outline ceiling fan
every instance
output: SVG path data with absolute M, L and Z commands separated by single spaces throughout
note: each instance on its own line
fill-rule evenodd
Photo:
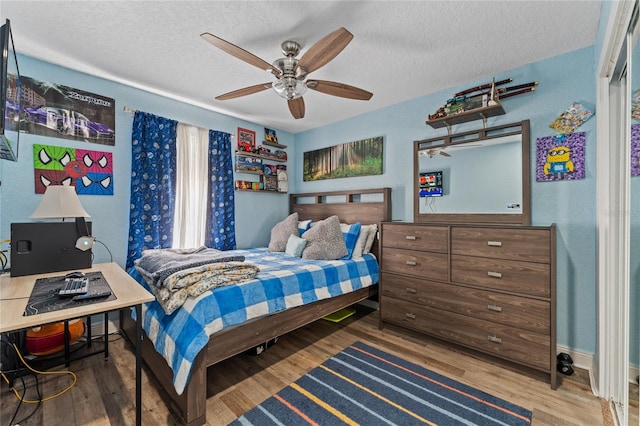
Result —
M 423 150 L 419 152 L 420 155 L 425 156 L 429 158 L 433 158 L 438 155 L 447 156 L 445 157 L 450 157 L 452 156 L 443 149 L 445 148 L 433 148 L 431 149 Z
M 269 71 L 276 77 L 276 81 L 264 83 L 236 90 L 217 96 L 216 100 L 226 100 L 248 95 L 272 88 L 282 97 L 287 99 L 289 109 L 294 119 L 302 119 L 305 114 L 305 105 L 302 97 L 307 88 L 330 95 L 357 100 L 369 100 L 374 94 L 362 89 L 342 83 L 323 80 L 305 80 L 308 74 L 325 65 L 336 57 L 349 43 L 353 39 L 353 35 L 344 28 L 340 28 L 318 41 L 305 52 L 300 59 L 295 59 L 302 46 L 295 41 L 287 40 L 281 44 L 282 53 L 286 56 L 278 59 L 271 64 L 243 49 L 231 43 L 209 33 L 200 34 L 202 38 L 229 54 L 254 66 Z
M 438 155 L 441 155 L 447 157 L 451 157 L 451 154 L 446 151 L 447 149 L 451 150 L 462 149 L 483 146 L 483 144 L 459 144 L 461 145 L 448 146 L 426 149 L 419 152 L 419 155 L 426 156 L 429 158 L 433 158 Z

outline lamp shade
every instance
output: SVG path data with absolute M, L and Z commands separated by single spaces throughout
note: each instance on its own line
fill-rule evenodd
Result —
M 70 186 L 52 185 L 47 187 L 45 192 L 38 206 L 35 210 L 29 217 L 34 219 L 57 218 L 62 218 L 91 217 L 81 205 L 80 200 L 75 191 L 75 187 Z

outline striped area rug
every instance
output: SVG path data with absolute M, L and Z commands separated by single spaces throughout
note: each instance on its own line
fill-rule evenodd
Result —
M 232 425 L 288 425 L 403 425 L 531 425 L 531 412 L 523 408 L 435 373 L 429 370 L 359 342 L 331 358 L 295 382 L 236 420 Z

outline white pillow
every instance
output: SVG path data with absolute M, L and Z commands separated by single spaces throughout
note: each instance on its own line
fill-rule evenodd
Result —
M 301 257 L 303 251 L 306 245 L 307 241 L 306 239 L 301 238 L 294 235 L 290 235 L 286 245 L 285 253 L 291 256 L 297 257 Z
M 370 253 L 371 250 L 375 239 L 377 234 L 377 224 L 371 224 L 373 225 L 368 225 L 369 229 L 369 234 L 368 234 L 363 253 Z
M 352 254 L 352 258 L 361 258 L 364 253 L 365 246 L 366 244 L 367 238 L 370 232 L 370 225 L 361 225 L 360 232 L 357 240 Z

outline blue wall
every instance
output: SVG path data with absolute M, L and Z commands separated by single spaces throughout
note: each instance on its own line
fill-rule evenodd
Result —
M 45 144 L 113 152 L 114 174 L 114 196 L 81 196 L 81 202 L 91 217 L 94 236 L 108 246 L 116 262 L 124 267 L 126 254 L 128 232 L 131 158 L 131 127 L 134 114 L 124 111 L 124 106 L 162 116 L 200 127 L 237 134 L 237 126 L 256 131 L 258 142 L 263 139 L 264 127 L 190 105 L 121 84 L 98 78 L 24 56 L 18 56 L 21 75 L 31 77 L 42 81 L 60 84 L 113 98 L 116 104 L 116 138 L 115 147 L 21 133 L 18 162 L 0 161 L 0 207 L 0 240 L 10 239 L 10 222 L 29 222 L 28 217 L 39 203 L 41 196 L 34 193 L 33 157 L 32 144 Z M 279 194 L 236 192 L 236 230 L 238 247 L 267 245 L 269 236 L 268 230 L 288 212 L 288 199 L 286 195 Z M 99 243 L 94 250 L 96 263 L 109 261 L 108 253 Z M 284 145 L 293 146 L 293 134 L 276 129 L 279 140 Z M 291 171 L 295 170 L 291 160 L 286 164 Z M 238 179 L 252 179 L 247 175 L 237 175 Z
M 488 119 L 489 126 L 529 119 L 531 124 L 532 157 L 531 170 L 535 170 L 535 138 L 557 134 L 548 125 L 574 101 L 582 100 L 595 104 L 595 53 L 592 47 L 478 80 L 334 124 L 302 133 L 296 135 L 295 164 L 302 164 L 303 152 L 341 143 L 384 135 L 384 175 L 303 183 L 301 167 L 295 171 L 296 192 L 305 192 L 347 188 L 391 186 L 393 194 L 393 220 L 411 221 L 413 214 L 412 184 L 413 180 L 413 141 L 446 134 L 446 129 L 435 130 L 425 125 L 425 120 L 454 93 L 462 89 L 496 79 L 513 78 L 514 85 L 538 80 L 540 83 L 535 92 L 506 99 L 502 103 L 507 114 Z M 596 325 L 596 228 L 595 189 L 596 119 L 590 119 L 577 130 L 586 133 L 586 178 L 578 181 L 552 182 L 536 182 L 532 173 L 532 225 L 557 224 L 558 236 L 557 246 L 558 344 L 589 353 L 595 353 Z M 479 129 L 482 125 L 481 121 L 454 126 L 454 132 Z
M 515 85 L 536 80 L 540 83 L 535 92 L 504 100 L 505 115 L 489 119 L 488 125 L 516 122 L 525 119 L 531 120 L 532 160 L 531 169 L 535 168 L 535 138 L 556 134 L 548 126 L 572 101 L 583 100 L 595 104 L 595 67 L 597 52 L 592 47 L 492 76 L 487 76 L 460 86 L 409 101 L 331 125 L 294 135 L 278 130 L 279 142 L 288 145 L 290 192 L 303 192 L 389 186 L 393 191 L 393 219 L 411 221 L 413 209 L 412 184 L 412 141 L 443 135 L 445 130 L 435 130 L 425 125 L 426 118 L 457 90 L 491 80 L 512 77 Z M 41 198 L 33 193 L 32 144 L 37 143 L 110 151 L 114 153 L 115 196 L 82 196 L 82 201 L 94 224 L 94 234 L 110 248 L 116 262 L 124 266 L 128 232 L 131 114 L 122 111 L 125 106 L 207 128 L 236 133 L 238 126 L 254 130 L 260 136 L 263 127 L 140 90 L 22 56 L 18 58 L 22 75 L 65 85 L 111 97 L 116 101 L 116 143 L 115 147 L 21 134 L 19 162 L 0 161 L 0 239 L 9 238 L 9 223 L 26 221 Z M 558 343 L 589 354 L 595 351 L 596 327 L 596 296 L 595 119 L 591 119 L 577 130 L 586 132 L 586 179 L 578 181 L 537 183 L 532 175 L 532 225 L 558 224 L 557 266 L 558 300 Z M 384 137 L 384 175 L 313 182 L 302 182 L 302 165 L 303 152 L 380 135 Z M 289 208 L 286 195 L 270 194 L 236 193 L 236 227 L 239 247 L 267 245 L 271 226 L 285 216 Z M 455 131 L 473 130 L 482 126 L 480 121 L 453 127 Z M 108 261 L 108 254 L 97 245 L 95 262 Z

